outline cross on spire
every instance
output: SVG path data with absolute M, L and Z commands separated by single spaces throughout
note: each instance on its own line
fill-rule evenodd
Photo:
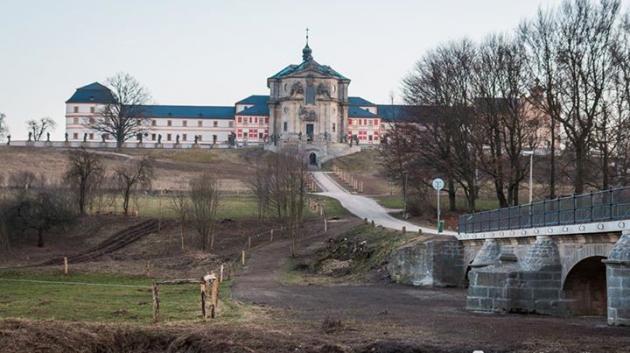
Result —
M 307 26 L 306 31 L 306 45 L 308 45 L 309 37 L 309 29 Z

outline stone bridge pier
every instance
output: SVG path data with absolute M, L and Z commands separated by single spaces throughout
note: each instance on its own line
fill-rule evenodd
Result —
M 475 240 L 464 240 L 464 262 L 467 266 L 468 290 L 466 308 L 473 311 L 492 312 L 536 313 L 551 315 L 594 315 L 607 316 L 609 325 L 630 325 L 630 230 L 622 233 L 611 233 L 572 235 L 563 235 Z

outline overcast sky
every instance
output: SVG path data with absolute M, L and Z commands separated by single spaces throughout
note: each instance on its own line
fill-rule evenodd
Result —
M 140 1 L 0 0 L 0 112 L 7 114 L 10 131 L 14 139 L 26 139 L 25 120 L 51 116 L 59 125 L 53 135 L 54 139 L 63 139 L 65 103 L 77 87 L 96 81 L 104 82 L 106 78 L 120 71 L 131 73 L 150 90 L 155 104 L 206 105 L 231 105 L 250 94 L 267 94 L 266 79 L 287 65 L 300 63 L 306 26 L 311 29 L 310 42 L 315 60 L 330 66 L 351 79 L 350 94 L 363 97 L 376 103 L 387 103 L 390 92 L 399 93 L 401 79 L 425 51 L 442 42 L 465 37 L 477 40 L 492 32 L 510 31 L 525 17 L 532 17 L 539 6 L 556 6 L 561 0 L 426 0 L 404 1 L 393 0 L 309 1 L 292 0 L 242 1 L 164 1 L 152 0 Z

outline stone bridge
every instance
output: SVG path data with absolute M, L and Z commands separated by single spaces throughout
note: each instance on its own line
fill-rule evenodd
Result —
M 460 218 L 460 231 L 457 237 L 462 247 L 463 269 L 468 286 L 466 309 L 475 311 L 533 313 L 553 315 L 596 315 L 607 316 L 609 325 L 630 325 L 630 189 L 618 189 L 601 192 L 563 198 L 475 214 L 465 215 Z

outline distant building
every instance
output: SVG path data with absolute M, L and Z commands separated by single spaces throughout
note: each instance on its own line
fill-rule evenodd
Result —
M 289 65 L 266 80 L 270 95 L 252 95 L 229 106 L 145 105 L 143 111 L 146 125 L 146 132 L 142 139 L 144 143 L 157 143 L 160 138 L 162 143 L 174 143 L 189 144 L 195 141 L 202 145 L 226 144 L 230 134 L 234 134 L 238 144 L 257 144 L 278 145 L 303 142 L 314 146 L 323 144 L 364 145 L 378 145 L 386 128 L 384 124 L 397 119 L 391 110 L 401 106 L 377 105 L 361 97 L 347 96 L 350 80 L 330 67 L 315 62 L 308 42 L 302 52 L 302 63 L 298 65 Z M 112 141 L 112 136 L 103 136 L 89 127 L 99 116 L 99 111 L 107 104 L 113 102 L 113 96 L 109 89 L 100 83 L 96 82 L 79 88 L 66 102 L 66 131 L 70 142 L 89 142 Z M 385 111 L 385 118 L 380 115 L 380 111 Z M 137 138 L 128 142 L 140 142 Z

